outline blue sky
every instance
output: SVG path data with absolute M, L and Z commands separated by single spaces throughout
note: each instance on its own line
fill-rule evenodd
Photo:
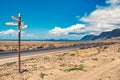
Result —
M 89 34 L 98 34 L 102 31 L 113 30 L 111 29 L 115 28 L 117 27 L 112 27 L 113 25 L 108 24 L 108 17 L 104 17 L 102 17 L 106 19 L 107 18 L 107 21 L 104 21 L 105 27 L 102 26 L 103 22 L 101 23 L 99 23 L 95 21 L 96 24 L 93 24 L 95 19 L 96 20 L 101 21 L 100 19 L 101 15 L 107 16 L 107 11 L 106 9 L 110 9 L 108 10 L 112 11 L 111 14 L 115 12 L 120 12 L 119 10 L 113 11 L 111 7 L 115 7 L 113 8 L 116 9 L 120 7 L 119 4 L 119 0 L 0 0 L 0 11 L 1 9 L 0 16 L 0 39 L 16 39 L 17 37 L 17 27 L 13 26 L 7 26 L 3 23 L 8 22 L 14 22 L 14 20 L 11 20 L 10 16 L 18 16 L 16 15 L 20 12 L 22 15 L 22 19 L 24 22 L 24 23 L 28 25 L 28 29 L 26 29 L 22 30 L 22 38 L 25 39 L 52 39 L 50 38 L 57 39 L 79 39 L 83 36 Z M 102 11 L 104 12 L 99 15 L 96 15 L 97 13 L 102 12 Z M 114 15 L 119 16 L 119 14 L 112 14 Z M 99 29 L 99 28 L 101 24 L 102 28 Z M 91 28 L 93 28 L 96 30 L 91 30 Z M 117 17 L 112 17 L 113 19 Z M 116 23 L 114 24 L 120 24 L 118 23 L 114 22 Z M 108 27 L 111 27 L 109 30 Z

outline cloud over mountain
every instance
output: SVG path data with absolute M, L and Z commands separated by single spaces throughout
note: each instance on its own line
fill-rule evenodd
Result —
M 106 3 L 113 5 L 119 5 L 120 4 L 120 0 L 106 0 Z
M 76 17 L 79 18 L 80 23 L 81 22 L 87 23 L 85 24 L 79 24 L 73 25 L 69 27 L 66 28 L 56 27 L 48 32 L 49 34 L 57 37 L 62 35 L 63 36 L 72 36 L 70 35 L 74 36 L 77 35 L 75 36 L 82 37 L 84 35 L 90 34 L 94 34 L 97 35 L 104 31 L 108 31 L 112 30 L 116 28 L 119 28 L 120 24 L 120 0 L 106 0 L 106 4 L 108 4 L 108 6 L 98 6 L 96 10 L 92 11 L 89 15 L 85 15 L 84 17 L 80 18 L 78 16 Z
M 90 15 L 80 18 L 80 22 L 81 21 L 89 23 L 89 26 L 86 28 L 92 28 L 91 32 L 92 31 L 93 32 L 97 31 L 99 33 L 102 31 L 108 31 L 113 29 L 119 27 L 120 23 L 120 5 L 111 5 L 112 6 L 102 7 L 97 8 L 97 10 L 96 10 L 91 13 L 90 14 Z M 113 4 L 113 1 L 112 3 Z M 114 3 L 115 4 L 115 1 Z

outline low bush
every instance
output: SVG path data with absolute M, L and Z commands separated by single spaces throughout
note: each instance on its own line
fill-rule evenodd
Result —
M 76 70 L 84 70 L 85 66 L 82 64 L 76 67 L 70 68 L 63 71 L 68 72 Z
M 4 50 L 2 49 L 0 49 L 0 52 L 4 52 Z
M 39 76 L 43 79 L 44 79 L 44 77 L 48 74 L 45 74 L 41 72 Z

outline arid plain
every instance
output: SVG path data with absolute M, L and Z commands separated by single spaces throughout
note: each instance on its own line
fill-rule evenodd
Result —
M 21 50 L 34 50 L 44 48 L 57 48 L 61 47 L 70 46 L 78 45 L 81 43 L 69 42 L 41 42 L 37 41 L 39 42 L 35 41 L 22 41 L 21 44 Z M 0 41 L 0 49 L 1 53 L 3 51 L 17 51 L 18 49 L 18 42 L 16 41 Z
M 7 62 L 3 64 L 0 63 L 0 80 L 120 80 L 120 41 L 118 40 L 108 40 L 106 41 L 96 41 L 97 46 L 95 46 L 84 48 L 80 48 L 72 49 L 67 51 L 63 51 L 55 53 L 47 54 L 42 54 L 26 57 L 28 58 L 22 58 L 22 63 L 21 61 L 22 67 L 22 72 L 20 73 L 18 73 L 18 65 L 17 60 L 9 62 Z M 43 44 L 45 45 L 45 49 L 47 44 L 53 47 L 71 46 L 79 45 L 82 43 L 76 43 L 68 42 L 70 43 L 60 42 L 33 42 L 27 43 L 29 42 L 23 42 L 22 45 L 22 49 L 28 50 L 32 50 L 27 48 L 30 48 L 35 49 L 39 47 L 44 47 Z M 14 46 L 16 50 L 17 48 L 17 42 L 9 42 L 8 41 L 7 46 L 11 45 L 12 48 L 8 47 L 9 48 L 4 47 L 3 49 L 2 44 L 6 45 L 5 42 L 0 42 L 0 49 L 5 51 L 5 50 L 9 51 L 14 50 L 13 48 Z M 100 42 L 113 42 L 109 44 L 97 44 Z M 81 44 L 87 44 L 86 42 L 84 43 L 84 42 Z M 87 42 L 90 43 L 94 43 L 92 42 Z M 28 46 L 23 46 L 26 45 Z

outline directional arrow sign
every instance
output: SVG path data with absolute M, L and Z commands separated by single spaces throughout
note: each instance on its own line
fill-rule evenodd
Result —
M 21 26 L 24 26 L 24 22 L 21 22 Z
M 28 27 L 28 25 L 25 25 L 24 22 L 21 22 L 21 27 L 19 28 L 24 29 Z
M 6 22 L 5 25 L 12 26 L 18 26 L 18 22 Z
M 12 26 L 18 26 L 18 22 L 6 22 L 5 25 Z M 25 29 L 28 28 L 28 25 L 24 25 L 24 22 L 21 22 L 21 26 L 20 27 L 21 29 Z
M 28 28 L 28 25 L 23 25 L 22 24 L 21 29 L 25 29 Z
M 6 22 L 5 25 L 14 26 L 18 26 L 18 22 Z M 24 26 L 24 22 L 21 22 L 21 26 Z
M 16 20 L 18 21 L 19 19 L 14 16 L 11 16 L 11 19 Z

